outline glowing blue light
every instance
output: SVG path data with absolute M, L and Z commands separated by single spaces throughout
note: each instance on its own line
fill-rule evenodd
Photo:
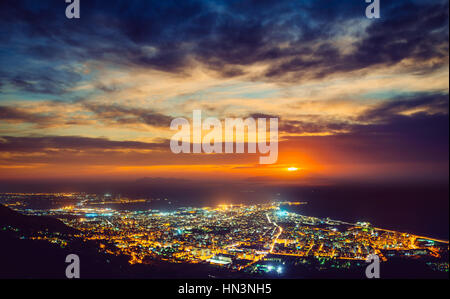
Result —
M 288 214 L 288 212 L 286 211 L 280 210 L 276 212 L 277 216 L 281 217 L 289 215 Z

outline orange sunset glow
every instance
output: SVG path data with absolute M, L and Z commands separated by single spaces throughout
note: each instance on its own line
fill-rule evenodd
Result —
M 128 289 L 185 297 L 204 297 L 245 295 L 282 298 L 301 297 L 314 280 L 334 279 L 342 289 L 345 280 L 386 279 L 449 279 L 449 252 L 449 0 L 17 0 L 0 0 L 0 279 L 116 280 L 140 279 L 146 286 Z M 329 289 L 334 297 L 340 288 L 312 288 L 315 292 Z
M 167 24 L 167 31 L 184 33 L 190 38 L 182 42 L 173 36 L 166 41 L 140 40 L 143 36 L 127 36 L 117 28 L 98 27 L 87 30 L 98 38 L 86 41 L 84 34 L 76 37 L 81 48 L 74 48 L 71 44 L 60 44 L 43 58 L 38 39 L 17 35 L 16 41 L 2 47 L 3 53 L 15 53 L 1 59 L 3 72 L 0 72 L 0 180 L 21 180 L 22 179 L 137 179 L 141 177 L 188 178 L 198 180 L 249 180 L 275 184 L 286 182 L 300 185 L 349 179 L 366 180 L 441 179 L 448 176 L 448 42 L 439 38 L 441 24 L 436 24 L 429 39 L 420 40 L 408 28 L 404 35 L 411 34 L 411 40 L 419 40 L 419 44 L 399 56 L 388 49 L 375 50 L 380 54 L 371 61 L 364 45 L 373 43 L 372 33 L 384 31 L 383 23 L 373 23 L 360 16 L 349 17 L 349 21 L 358 24 L 353 32 L 337 26 L 332 38 L 318 33 L 307 39 L 302 37 L 301 31 L 267 29 L 264 33 L 248 32 L 242 36 L 255 36 L 255 42 L 232 36 L 240 32 L 238 29 L 228 31 L 218 23 L 207 35 L 190 36 L 190 27 L 181 23 Z M 224 123 L 227 118 L 278 119 L 278 156 L 274 164 L 262 165 L 257 160 L 268 154 L 206 153 L 172 153 L 169 143 L 175 132 L 169 128 L 175 118 L 183 118 L 193 124 L 193 111 L 201 111 L 201 122 L 212 117 Z M 247 135 L 239 141 L 237 136 L 223 141 L 248 142 Z M 305 19 L 304 29 L 312 23 L 329 21 Z M 299 36 L 282 35 L 281 32 L 299 31 Z M 79 21 L 96 23 L 89 15 Z M 173 37 L 173 48 L 165 48 Z M 63 60 L 56 53 L 68 53 Z M 290 20 L 291 17 L 283 14 L 280 18 Z M 428 53 L 421 53 L 418 49 L 428 49 Z M 234 40 L 232 47 L 226 41 Z M 117 29 L 117 36 L 110 36 Z M 203 138 L 208 132 L 204 127 Z

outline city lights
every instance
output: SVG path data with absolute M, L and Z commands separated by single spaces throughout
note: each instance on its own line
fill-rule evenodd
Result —
M 145 264 L 147 260 L 159 260 L 177 263 L 208 264 L 233 271 L 242 271 L 256 274 L 262 272 L 285 275 L 285 268 L 290 266 L 284 263 L 298 263 L 321 269 L 334 268 L 347 268 L 362 262 L 370 254 L 376 253 L 383 262 L 395 257 L 422 258 L 432 259 L 427 265 L 439 269 L 449 269 L 441 262 L 448 254 L 448 241 L 440 240 L 378 228 L 367 222 L 348 223 L 327 218 L 310 217 L 286 209 L 290 207 L 301 208 L 306 202 L 275 202 L 255 205 L 233 204 L 222 204 L 216 207 L 181 207 L 163 212 L 155 209 L 136 210 L 130 209 L 119 210 L 110 208 L 113 203 L 128 204 L 136 203 L 135 199 L 119 198 L 109 195 L 90 195 L 73 193 L 69 195 L 47 194 L 46 197 L 53 198 L 55 202 L 63 198 L 71 203 L 55 209 L 27 209 L 28 201 L 33 198 L 34 194 L 0 195 L 0 203 L 29 215 L 50 216 L 55 217 L 79 231 L 79 238 L 99 242 L 99 251 L 110 254 L 127 256 L 130 264 Z M 63 247 L 71 243 L 59 235 L 39 234 L 28 238 L 39 240 L 45 240 Z M 144 200 L 138 202 L 152 203 L 152 199 Z

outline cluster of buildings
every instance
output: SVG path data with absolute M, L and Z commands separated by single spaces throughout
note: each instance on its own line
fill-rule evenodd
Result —
M 175 208 L 170 211 L 162 211 L 154 209 L 140 210 L 116 210 L 107 206 L 111 203 L 129 203 L 137 201 L 105 195 L 101 197 L 82 194 L 57 194 L 57 198 L 72 197 L 72 202 L 62 207 L 46 209 L 32 209 L 18 196 L 0 196 L 2 203 L 27 214 L 52 216 L 61 220 L 66 224 L 80 231 L 80 236 L 86 240 L 95 240 L 99 245 L 99 250 L 111 254 L 128 256 L 130 264 L 143 263 L 160 260 L 176 263 L 206 263 L 235 270 L 273 272 L 281 273 L 283 264 L 287 261 L 304 264 L 314 260 L 325 261 L 334 266 L 353 261 L 364 261 L 369 254 L 377 254 L 383 262 L 392 257 L 425 258 L 431 267 L 448 271 L 448 263 L 442 263 L 442 257 L 448 257 L 448 241 L 438 240 L 374 227 L 369 223 L 352 223 L 306 216 L 284 210 L 289 205 L 297 205 L 302 204 L 281 202 L 252 205 L 224 205 L 216 207 L 187 207 Z M 57 242 L 52 235 L 50 242 Z M 277 261 L 274 267 L 272 261 Z

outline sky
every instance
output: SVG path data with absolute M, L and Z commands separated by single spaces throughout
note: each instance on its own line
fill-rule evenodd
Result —
M 113 180 L 153 178 L 260 182 L 264 184 L 324 185 L 344 181 L 432 181 L 449 181 L 449 31 L 448 1 L 381 1 L 381 19 L 368 19 L 365 15 L 366 3 L 362 0 L 319 0 L 135 1 L 81 1 L 81 19 L 65 18 L 66 1 L 4 0 L 0 2 L 0 180 L 67 179 L 106 179 Z M 170 151 L 169 141 L 174 132 L 170 130 L 170 122 L 177 117 L 191 118 L 194 109 L 200 109 L 204 117 L 279 117 L 279 152 L 277 164 L 259 165 L 259 154 L 175 154 Z M 294 166 L 298 171 L 286 171 Z

